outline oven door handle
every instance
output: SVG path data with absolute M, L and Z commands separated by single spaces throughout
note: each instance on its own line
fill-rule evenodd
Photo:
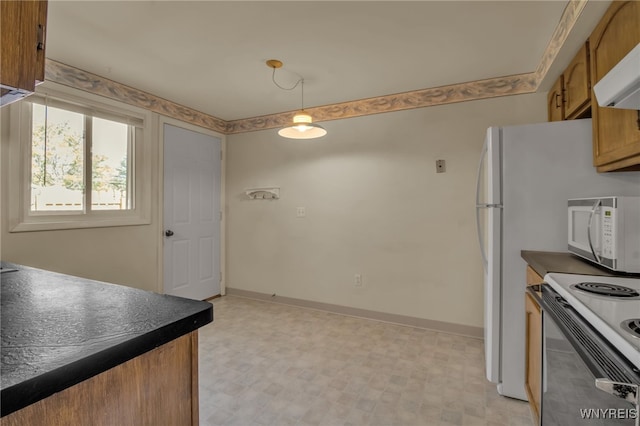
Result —
M 640 405 L 639 384 L 615 382 L 605 378 L 595 378 L 595 384 L 598 389 L 629 402 L 637 407 Z

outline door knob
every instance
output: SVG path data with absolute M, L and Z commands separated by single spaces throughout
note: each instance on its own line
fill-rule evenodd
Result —
M 168 237 L 170 237 L 174 235 L 174 232 L 170 230 L 166 230 L 165 232 L 165 236 Z

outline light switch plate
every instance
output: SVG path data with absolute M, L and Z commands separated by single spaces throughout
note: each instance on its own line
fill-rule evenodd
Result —
M 446 165 L 445 160 L 436 160 L 436 172 L 438 173 L 442 173 L 446 171 Z

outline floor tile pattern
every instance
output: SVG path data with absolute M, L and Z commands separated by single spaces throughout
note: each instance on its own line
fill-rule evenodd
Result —
M 483 369 L 483 344 L 481 340 L 432 331 L 233 296 L 214 299 L 214 322 L 200 329 L 200 424 L 205 426 L 224 425 L 354 425 L 399 425 L 404 426 L 457 425 L 533 426 L 528 404 L 497 395 L 495 386 L 485 381 Z

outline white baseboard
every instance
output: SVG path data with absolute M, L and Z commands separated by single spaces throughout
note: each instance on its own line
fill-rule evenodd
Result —
M 286 297 L 227 287 L 226 290 L 226 295 L 243 297 L 253 299 L 319 310 L 345 315 L 414 327 L 479 339 L 483 339 L 484 333 L 483 328 L 420 318 L 344 306 L 326 303 Z

